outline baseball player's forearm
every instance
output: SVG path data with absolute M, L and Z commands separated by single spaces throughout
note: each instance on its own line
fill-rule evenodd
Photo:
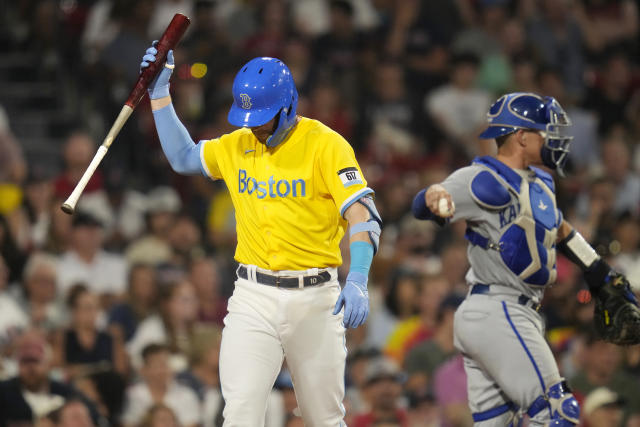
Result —
M 157 106 L 164 104 L 164 106 L 153 110 L 153 114 L 156 127 L 162 148 L 173 170 L 182 174 L 197 174 L 202 172 L 202 165 L 200 157 L 200 147 L 194 143 L 187 130 L 178 118 L 172 104 L 169 96 L 154 100 L 152 100 L 152 110 L 155 102 Z
M 366 288 L 368 280 L 368 276 L 371 264 L 374 256 L 373 245 L 370 243 L 362 241 L 353 241 L 350 245 L 350 253 L 351 259 L 347 281 L 353 281 Z
M 344 305 L 345 309 L 343 322 L 346 327 L 354 328 L 360 326 L 366 319 L 369 309 L 367 285 L 369 272 L 373 257 L 377 246 L 380 233 L 380 219 L 372 199 L 365 196 L 347 208 L 344 215 L 350 225 L 350 248 L 351 262 L 345 285 L 334 308 L 333 315 L 338 314 Z
M 565 220 L 564 219 L 558 228 L 557 235 L 557 243 L 559 243 L 563 240 L 569 236 L 574 229 L 572 225 Z
M 349 275 L 357 274 L 364 282 L 365 286 L 371 263 L 377 247 L 380 232 L 380 228 L 377 219 L 373 219 L 371 211 L 372 200 L 366 198 L 366 203 L 355 203 L 349 206 L 345 212 L 345 218 L 349 223 L 351 228 L 350 239 L 351 261 Z
M 586 240 L 564 219 L 558 230 L 557 247 L 559 252 L 566 256 L 567 258 L 580 267 L 589 286 L 590 290 L 594 291 L 602 286 L 604 279 L 612 270 L 610 266 L 603 260 Z
M 374 256 L 378 249 L 381 232 L 382 220 L 377 210 L 373 197 L 367 195 L 362 197 L 352 204 L 345 210 L 344 215 L 345 219 L 349 222 L 350 241 L 351 245 L 355 242 L 363 242 L 372 246 Z
M 368 275 L 369 270 L 374 254 L 373 244 L 367 231 L 352 233 L 350 237 L 351 262 L 349 273 L 356 272 L 364 275 Z M 351 226 L 361 223 L 366 223 L 370 218 L 370 213 L 364 205 L 357 203 L 353 203 L 345 212 L 345 217 Z
M 415 197 L 412 204 L 412 211 L 415 218 L 423 220 L 431 220 L 440 225 L 446 225 L 448 217 L 452 216 L 453 212 L 453 203 L 450 195 L 441 185 L 437 184 L 421 190 Z M 440 202 L 441 199 L 445 202 Z
M 367 222 L 370 218 L 370 214 L 366 207 L 359 203 L 354 203 L 348 207 L 344 214 L 345 218 L 350 225 Z M 370 239 L 369 235 L 366 231 L 362 231 L 351 235 L 350 238 L 350 243 L 357 241 L 361 241 L 365 242 L 372 243 Z
M 194 143 L 187 130 L 178 118 L 172 104 L 169 90 L 170 78 L 175 67 L 173 51 L 168 50 L 166 60 L 163 68 L 148 87 L 148 91 L 156 127 L 163 150 L 173 170 L 179 173 L 188 175 L 193 174 L 204 173 L 203 167 L 200 157 L 200 147 Z M 151 47 L 147 49 L 140 65 L 141 72 L 156 60 L 158 41 L 154 41 Z
M 428 189 L 425 188 L 418 192 L 414 198 L 412 205 L 412 213 L 416 219 L 425 220 L 432 220 L 438 222 L 439 219 L 441 219 L 435 212 L 431 210 L 426 201 L 426 196 Z M 443 223 L 440 224 L 443 225 Z
M 156 99 L 150 99 L 152 111 L 155 111 L 165 107 L 172 103 L 172 100 L 170 96 L 167 96 L 162 98 Z
M 564 219 L 558 229 L 557 240 L 557 246 L 559 251 L 566 256 L 583 270 L 588 270 L 601 258 L 586 240 Z

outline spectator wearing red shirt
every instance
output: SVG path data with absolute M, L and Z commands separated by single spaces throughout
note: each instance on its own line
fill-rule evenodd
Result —
M 221 288 L 219 267 L 214 259 L 210 257 L 202 257 L 194 260 L 190 263 L 189 270 L 189 277 L 194 286 L 199 302 L 199 306 L 198 321 L 205 323 L 212 323 L 223 327 L 223 320 L 227 312 L 227 300 L 221 295 Z
M 75 131 L 70 134 L 65 142 L 63 150 L 64 168 L 63 172 L 56 178 L 54 183 L 55 193 L 57 197 L 66 199 L 82 176 L 93 157 L 97 148 L 95 143 L 91 137 L 84 131 Z M 83 193 L 83 197 L 103 189 L 103 175 L 98 169 L 92 176 Z

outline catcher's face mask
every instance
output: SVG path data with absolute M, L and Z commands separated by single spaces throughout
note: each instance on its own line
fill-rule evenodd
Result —
M 520 129 L 539 131 L 545 140 L 541 150 L 541 158 L 544 165 L 558 171 L 559 175 L 564 176 L 564 167 L 572 138 L 568 133 L 571 123 L 566 113 L 555 99 L 551 97 L 543 97 L 532 93 L 518 92 L 504 95 L 493 104 L 487 114 L 488 128 L 481 134 L 479 138 L 490 139 L 515 132 Z
M 565 112 L 555 99 L 548 97 L 546 106 L 549 117 L 549 122 L 546 126 L 546 130 L 540 132 L 545 141 L 541 151 L 541 157 L 544 165 L 556 170 L 560 176 L 565 176 L 564 172 L 564 168 L 569 150 L 570 144 L 573 138 L 568 132 L 571 125 L 571 121 Z

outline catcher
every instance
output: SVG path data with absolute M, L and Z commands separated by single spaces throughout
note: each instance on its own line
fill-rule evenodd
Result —
M 476 426 L 507 426 L 526 412 L 532 426 L 572 426 L 579 424 L 579 405 L 559 373 L 553 354 L 543 336 L 543 322 L 538 312 L 545 287 L 556 281 L 556 254 L 558 250 L 582 268 L 595 301 L 595 328 L 602 338 L 620 345 L 640 343 L 640 309 L 626 279 L 610 267 L 563 217 L 556 205 L 555 188 L 552 175 L 534 166 L 544 165 L 562 175 L 572 137 L 565 133 L 570 124 L 568 116 L 555 99 L 530 93 L 512 93 L 500 97 L 488 111 L 488 128 L 481 134 L 481 138 L 496 139 L 498 155 L 476 158 L 471 165 L 457 170 L 442 182 L 419 192 L 413 202 L 413 213 L 417 218 L 445 224 L 450 221 L 467 220 L 468 257 L 471 267 L 466 277 L 469 287 L 468 296 L 455 314 L 454 343 L 463 354 L 468 383 L 469 403 Z

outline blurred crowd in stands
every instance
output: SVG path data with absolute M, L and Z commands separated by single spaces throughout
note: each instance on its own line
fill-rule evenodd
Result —
M 355 427 L 471 426 L 464 370 L 452 338 L 453 313 L 467 292 L 464 223 L 445 228 L 413 219 L 408 210 L 414 193 L 496 147 L 477 138 L 492 100 L 509 91 L 528 91 L 555 97 L 571 115 L 574 139 L 567 178 L 557 180 L 559 204 L 565 215 L 613 266 L 627 274 L 636 292 L 640 291 L 640 52 L 639 0 L 13 0 L 0 3 L 0 379 L 0 426 L 221 426 L 224 403 L 219 389 L 218 352 L 227 300 L 233 292 L 235 229 L 233 208 L 224 183 L 173 174 L 161 151 L 146 98 L 137 108 L 87 187 L 74 217 L 63 214 L 59 207 L 81 176 L 136 80 L 143 51 L 161 34 L 175 12 L 187 14 L 193 23 L 175 52 L 177 66 L 170 86 L 176 110 L 195 140 L 209 139 L 233 130 L 226 121 L 233 78 L 240 65 L 254 56 L 277 56 L 291 68 L 300 94 L 299 114 L 320 120 L 342 134 L 353 145 L 386 225 L 370 279 L 371 314 L 365 326 L 347 332 L 346 423 Z M 619 347 L 596 340 L 590 324 L 593 306 L 579 270 L 564 258 L 558 260 L 558 282 L 547 290 L 543 306 L 547 336 L 562 371 L 582 404 L 583 425 L 593 427 L 640 426 L 640 347 Z M 286 363 L 269 399 L 266 421 L 268 427 L 302 426 Z

